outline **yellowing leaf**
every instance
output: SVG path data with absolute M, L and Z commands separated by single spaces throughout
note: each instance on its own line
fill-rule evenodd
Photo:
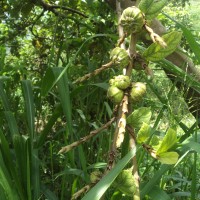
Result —
M 150 126 L 144 122 L 143 122 L 142 126 L 139 131 L 137 135 L 137 142 L 140 144 L 144 143 L 150 136 Z
M 168 46 L 164 48 L 158 43 L 154 43 L 149 46 L 143 53 L 143 58 L 144 56 L 146 60 L 153 61 L 155 62 L 160 60 L 171 54 L 172 52 L 176 50 L 177 47 L 181 40 L 182 33 L 177 31 L 174 31 L 167 34 L 162 37 L 167 45 Z
M 144 13 L 146 18 L 150 19 L 155 18 L 166 4 L 167 4 L 168 0 L 141 0 L 139 4 L 139 6 L 140 10 Z
M 179 155 L 178 154 L 177 152 L 167 152 L 159 154 L 158 158 L 157 158 L 161 163 L 166 164 L 175 164 L 178 160 Z
M 142 126 L 143 122 L 148 123 L 150 120 L 152 114 L 150 108 L 144 107 L 142 107 L 136 110 L 131 114 L 127 117 L 127 124 L 128 124 L 134 128 L 140 128 Z
M 167 132 L 160 144 L 156 152 L 157 155 L 161 155 L 159 154 L 166 152 L 177 143 L 178 140 L 177 139 L 176 131 L 170 128 Z

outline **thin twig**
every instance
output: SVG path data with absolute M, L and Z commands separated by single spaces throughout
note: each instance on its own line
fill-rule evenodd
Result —
M 110 68 L 113 64 L 112 60 L 111 62 L 107 63 L 108 64 L 103 65 L 99 68 L 92 72 L 87 74 L 82 77 L 79 78 L 72 83 L 74 84 L 79 83 L 84 81 L 92 77 L 97 75 L 106 69 Z
M 114 116 L 110 121 L 105 124 L 98 129 L 90 132 L 90 134 L 84 137 L 79 140 L 74 142 L 71 144 L 61 148 L 61 149 L 58 153 L 58 154 L 65 153 L 71 150 L 81 144 L 87 141 L 91 138 L 93 137 L 103 130 L 106 129 L 114 122 L 115 118 Z
M 74 200 L 78 198 L 82 193 L 86 193 L 91 187 L 93 187 L 94 184 L 90 184 L 85 186 L 75 193 L 73 195 L 71 199 L 72 200 Z
M 59 9 L 66 10 L 73 13 L 77 14 L 83 17 L 88 18 L 88 16 L 83 13 L 79 11 L 65 6 L 53 5 L 47 3 L 43 0 L 40 1 L 40 2 L 44 9 L 47 10 L 51 11 L 55 13 L 55 9 Z
M 154 43 L 157 42 L 158 42 L 164 49 L 167 45 L 163 39 L 162 37 L 161 37 L 152 30 L 154 29 L 150 28 L 146 23 L 144 26 L 146 30 L 149 34 L 151 38 Z

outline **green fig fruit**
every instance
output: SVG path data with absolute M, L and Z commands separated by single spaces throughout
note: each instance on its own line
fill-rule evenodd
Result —
M 137 83 L 133 83 L 132 86 L 130 94 L 131 96 L 131 101 L 136 103 L 137 102 L 141 101 L 143 97 L 146 92 L 146 84 L 145 84 L 141 82 L 135 82 Z
M 134 6 L 130 7 L 129 7 L 124 10 L 121 16 L 120 21 L 121 26 L 123 27 L 125 32 L 127 32 L 127 34 L 136 33 L 140 32 L 145 23 L 145 20 L 144 15 L 140 9 Z
M 109 82 L 111 84 L 109 85 L 116 86 L 118 88 L 123 90 L 129 87 L 131 83 L 131 81 L 129 77 L 130 76 L 122 75 L 117 75 L 119 76 L 115 76 L 112 80 L 111 78 Z
M 121 171 L 117 178 L 115 180 L 113 184 L 113 186 L 120 190 L 120 191 L 128 196 L 132 196 L 132 198 L 135 193 L 136 189 L 136 188 L 133 175 L 132 174 L 132 170 L 131 168 L 126 170 Z
M 130 60 L 130 58 L 126 50 L 119 47 L 117 47 L 113 49 L 110 54 L 110 57 L 114 65 L 115 65 L 120 68 L 124 68 L 129 64 Z
M 108 94 L 108 96 L 111 100 L 112 101 L 115 103 L 120 103 L 122 101 L 124 94 L 124 92 L 115 86 L 110 86 L 108 89 L 107 96 Z

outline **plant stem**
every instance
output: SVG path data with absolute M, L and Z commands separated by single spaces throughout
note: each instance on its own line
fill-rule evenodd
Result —
M 104 70 L 111 67 L 113 63 L 111 60 L 109 63 L 103 65 L 99 68 L 92 72 L 87 74 L 82 77 L 79 78 L 73 82 L 73 84 L 82 82 L 92 77 L 97 75 L 103 71 Z
M 107 128 L 114 122 L 115 118 L 114 116 L 112 119 L 98 129 L 90 132 L 90 134 L 84 137 L 77 141 L 76 141 L 71 144 L 61 148 L 61 149 L 58 153 L 58 154 L 65 153 L 71 150 L 81 144 L 87 141 L 91 138 L 95 136 L 97 134 L 103 130 Z

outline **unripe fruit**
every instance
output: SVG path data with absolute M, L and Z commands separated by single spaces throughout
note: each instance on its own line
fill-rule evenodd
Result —
M 110 54 L 110 57 L 114 65 L 116 65 L 118 67 L 122 68 L 126 67 L 129 63 L 130 62 L 130 58 L 126 50 L 119 47 L 117 47 L 113 49 Z
M 112 101 L 115 103 L 120 103 L 122 101 L 124 94 L 124 92 L 115 86 L 110 86 L 108 89 L 107 96 L 108 94 L 108 96 L 111 100 Z
M 134 193 L 135 195 L 136 188 L 133 175 L 132 174 L 132 169 L 129 169 L 121 171 L 117 178 L 115 180 L 113 184 L 114 188 L 115 187 L 128 196 L 132 196 L 132 198 Z
M 134 6 L 130 7 L 129 7 L 123 11 L 123 12 L 120 19 L 120 23 L 123 27 L 125 32 L 127 32 L 129 34 L 133 33 L 137 33 L 141 31 L 143 26 L 145 23 L 144 15 L 143 15 L 142 11 L 138 8 Z
M 143 97 L 146 92 L 146 86 L 145 84 L 140 82 L 137 82 L 132 84 L 132 88 L 130 93 L 132 102 L 137 102 L 141 101 Z
M 109 85 L 116 86 L 118 88 L 123 90 L 129 87 L 131 83 L 131 81 L 129 77 L 130 76 L 121 75 L 117 75 L 119 76 L 115 76 L 112 80 L 111 78 L 109 82 L 111 84 Z
M 97 183 L 102 177 L 102 172 L 98 171 L 95 171 L 90 174 L 90 179 L 91 183 Z

